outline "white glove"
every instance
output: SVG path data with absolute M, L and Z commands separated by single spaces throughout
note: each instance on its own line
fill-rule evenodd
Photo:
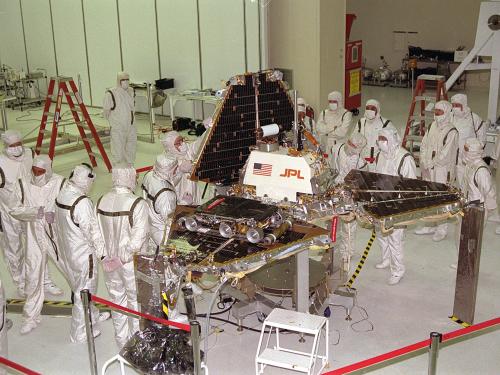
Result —
M 48 224 L 53 224 L 55 220 L 55 212 L 45 212 L 45 219 Z
M 120 259 L 117 257 L 105 257 L 102 261 L 103 270 L 106 272 L 112 272 L 116 270 L 117 269 L 122 267 L 122 263 Z
M 182 198 L 182 199 L 185 203 L 187 205 L 191 205 L 193 202 L 193 198 L 191 194 L 189 193 L 185 193 Z

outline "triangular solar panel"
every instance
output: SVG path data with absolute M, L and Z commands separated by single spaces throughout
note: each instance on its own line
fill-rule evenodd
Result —
M 252 148 L 257 142 L 256 130 L 263 125 L 278 124 L 283 132 L 291 130 L 293 125 L 294 115 L 293 103 L 281 78 L 280 72 L 273 70 L 268 70 L 256 73 L 248 73 L 234 77 L 228 82 L 227 89 L 223 100 L 218 106 L 209 132 L 197 158 L 191 179 L 214 183 L 218 182 L 227 185 L 237 182 L 241 168 L 245 165 Z

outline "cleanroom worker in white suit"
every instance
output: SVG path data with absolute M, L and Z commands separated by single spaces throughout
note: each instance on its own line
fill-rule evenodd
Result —
M 112 171 L 112 180 L 113 186 L 110 192 L 101 197 L 97 203 L 97 214 L 99 225 L 105 241 L 105 248 L 104 257 L 102 261 L 106 285 L 112 302 L 131 309 L 138 310 L 137 296 L 133 257 L 137 253 L 143 253 L 147 251 L 149 227 L 149 218 L 147 201 L 133 193 L 136 187 L 136 171 L 132 168 L 119 168 L 115 167 Z M 139 328 L 139 320 L 113 311 L 112 316 L 115 332 L 115 338 L 120 348 L 124 346 L 127 341 Z
M 128 73 L 122 72 L 117 73 L 117 83 L 116 87 L 106 91 L 103 103 L 103 114 L 110 124 L 111 130 L 111 150 L 113 161 L 113 166 L 133 166 L 135 160 L 136 154 L 137 132 L 134 117 L 135 106 L 134 99 L 129 90 L 129 84 L 130 78 Z
M 88 195 L 95 178 L 95 174 L 92 168 L 86 164 L 82 164 L 75 167 L 71 173 L 69 180 L 59 193 L 56 199 L 55 221 L 58 235 L 57 240 L 61 267 L 74 295 L 70 333 L 70 341 L 76 343 L 87 342 L 85 327 L 84 310 L 80 294 L 82 290 L 87 289 L 91 294 L 95 294 L 97 290 L 98 270 L 98 261 L 104 254 L 104 240 L 99 228 L 94 206 Z M 110 313 L 99 314 L 97 308 L 92 304 L 93 333 L 96 338 L 100 333 L 96 323 L 110 318 Z

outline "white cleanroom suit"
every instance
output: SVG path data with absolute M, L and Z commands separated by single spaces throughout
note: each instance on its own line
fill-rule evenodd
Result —
M 458 145 L 459 133 L 451 121 L 452 115 L 452 105 L 446 101 L 439 101 L 435 106 L 435 110 L 434 121 L 424 136 L 422 141 L 420 155 L 420 162 L 421 174 L 423 179 L 429 181 L 452 184 L 455 180 L 455 173 L 458 154 Z M 440 241 L 447 236 L 448 223 L 443 223 L 433 227 L 425 227 L 415 230 L 415 234 L 433 234 L 432 240 Z
M 165 154 L 160 154 L 157 157 L 152 171 L 148 172 L 144 177 L 142 182 L 143 196 L 147 202 L 149 207 L 149 218 L 151 233 L 151 238 L 156 247 L 165 245 L 168 238 L 177 200 L 173 181 L 175 177 L 177 169 L 177 159 L 170 157 Z M 180 172 L 177 176 L 181 177 Z
M 343 98 L 341 93 L 337 91 L 333 91 L 328 96 L 329 107 L 322 111 L 319 115 L 316 127 L 316 134 L 319 138 L 323 150 L 330 152 L 335 144 L 345 142 L 351 130 L 352 118 L 352 113 L 344 108 Z
M 486 226 L 488 216 L 496 213 L 497 209 L 497 198 L 495 184 L 488 167 L 482 158 L 483 150 L 483 143 L 475 137 L 466 139 L 464 143 L 462 162 L 464 166 L 464 172 L 462 180 L 460 183 L 462 187 L 462 191 L 467 202 L 477 201 L 483 203 L 485 215 L 484 220 L 484 226 Z M 459 253 L 460 238 L 462 223 L 462 218 L 459 217 L 457 234 L 456 238 L 457 254 Z M 449 267 L 457 269 L 457 263 L 453 263 Z M 500 230 L 498 226 L 496 233 L 499 234 Z
M 17 288 L 18 292 L 21 297 L 25 297 L 24 286 L 24 265 L 25 247 L 22 240 L 25 232 L 25 224 L 12 217 L 9 212 L 11 208 L 13 201 L 12 197 L 14 192 L 14 188 L 19 179 L 30 174 L 33 160 L 33 155 L 31 150 L 23 146 L 21 134 L 16 130 L 7 130 L 1 137 L 4 144 L 4 149 L 0 157 L 0 229 L 3 233 L 2 240 L 2 247 L 7 267 Z
M 473 113 L 467 104 L 467 96 L 464 94 L 456 94 L 451 97 L 452 111 L 452 122 L 459 134 L 458 141 L 458 160 L 456 166 L 456 174 L 457 184 L 460 188 L 465 166 L 463 162 L 463 148 L 466 140 L 472 137 L 477 138 L 482 144 L 484 149 L 486 142 L 486 133 L 488 129 L 488 124 L 479 117 L 476 113 Z
M 379 130 L 378 146 L 380 151 L 376 158 L 376 172 L 396 176 L 411 178 L 416 178 L 416 168 L 414 160 L 410 153 L 405 149 L 400 146 L 400 139 L 397 131 L 393 128 L 387 128 Z M 390 286 L 399 283 L 405 272 L 404 259 L 404 228 L 395 228 L 388 234 L 377 233 L 377 238 L 381 248 L 382 254 L 382 262 L 375 267 L 381 269 L 390 266 L 391 276 L 388 282 Z
M 56 199 L 55 221 L 58 235 L 57 240 L 61 267 L 74 295 L 70 336 L 71 342 L 86 342 L 84 311 L 80 294 L 83 289 L 88 289 L 91 294 L 95 294 L 97 290 L 98 270 L 98 261 L 104 254 L 104 240 L 99 228 L 93 203 L 87 195 L 95 178 L 92 168 L 86 165 L 78 165 L 72 171 L 69 181 L 59 193 Z M 100 333 L 96 325 L 99 320 L 109 318 L 109 313 L 100 315 L 92 303 L 92 313 L 94 337 Z
M 111 89 L 106 91 L 103 102 L 103 115 L 109 122 L 111 129 L 111 150 L 113 161 L 113 166 L 132 166 L 135 161 L 136 153 L 137 133 L 134 118 L 135 105 L 134 100 L 129 91 L 129 74 L 120 71 L 117 75 L 117 86 Z
M 204 136 L 199 137 L 195 142 L 191 143 L 185 142 L 182 136 L 177 131 L 170 131 L 160 135 L 160 140 L 165 150 L 165 154 L 178 160 L 178 172 L 182 173 L 182 177 L 178 183 L 174 185 L 177 196 L 177 204 L 182 205 L 196 205 L 200 203 L 200 199 L 198 189 L 197 182 L 189 180 L 190 174 L 193 168 L 193 163 L 202 144 L 204 139 Z
M 298 99 L 297 97 L 297 107 L 299 115 L 299 122 L 302 120 L 303 123 L 307 131 L 308 131 L 316 137 L 317 135 L 316 129 L 316 125 L 314 119 L 307 116 L 307 104 L 305 100 L 305 99 L 299 97 Z
M 377 144 L 378 134 L 381 129 L 388 128 L 395 129 L 391 121 L 381 116 L 380 103 L 374 99 L 370 99 L 366 102 L 364 116 L 359 120 L 354 127 L 354 131 L 363 134 L 367 140 L 367 144 L 362 153 L 363 158 L 368 161 L 368 171 L 375 171 L 375 158 L 379 151 Z
M 348 139 L 345 143 L 341 143 L 334 146 L 331 153 L 331 159 L 330 163 L 332 168 L 337 174 L 335 178 L 335 183 L 343 183 L 346 176 L 352 169 L 366 169 L 367 162 L 362 158 L 361 153 L 366 145 L 366 139 L 362 134 L 355 132 Z M 339 250 L 342 256 L 345 271 L 349 271 L 350 259 L 354 252 L 355 237 L 357 228 L 356 217 L 346 216 L 340 216 L 342 222 L 340 228 L 340 233 Z
M 483 143 L 476 138 L 468 138 L 464 144 L 463 161 L 465 165 L 464 175 L 462 183 L 463 189 L 463 193 L 467 202 L 478 201 L 484 204 L 486 214 L 490 213 L 497 208 L 495 183 L 492 178 L 489 168 L 482 159 L 483 147 Z
M 149 228 L 148 205 L 144 199 L 133 194 L 136 184 L 136 171 L 132 168 L 113 168 L 112 173 L 113 189 L 100 198 L 97 204 L 97 214 L 99 225 L 105 241 L 105 257 L 102 262 L 108 291 L 110 295 L 111 301 L 122 306 L 137 310 L 137 297 L 133 258 L 135 253 L 144 253 L 147 249 L 147 244 Z M 117 312 L 113 312 L 112 317 L 115 330 L 115 337 L 120 349 L 139 328 L 139 320 Z
M 25 291 L 27 296 L 23 311 L 23 323 L 21 329 L 21 334 L 26 334 L 35 328 L 40 321 L 40 315 L 44 299 L 44 291 L 53 294 L 62 294 L 61 290 L 51 283 L 47 277 L 48 270 L 47 265 L 47 254 L 51 257 L 55 264 L 59 267 L 59 257 L 56 239 L 56 229 L 54 223 L 55 199 L 66 181 L 63 177 L 52 172 L 52 162 L 46 154 L 34 157 L 32 171 L 29 177 L 21 178 L 15 186 L 14 196 L 17 202 L 11 211 L 11 215 L 19 220 L 27 221 L 26 240 L 25 271 Z

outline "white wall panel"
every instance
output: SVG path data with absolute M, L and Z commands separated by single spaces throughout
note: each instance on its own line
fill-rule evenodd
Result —
M 219 88 L 221 83 L 233 75 L 244 72 L 246 63 L 249 71 L 259 70 L 258 2 L 245 0 L 83 0 L 83 11 L 81 0 L 5 0 L 0 3 L 0 43 L 0 57 L 2 62 L 17 68 L 29 69 L 44 68 L 49 76 L 56 75 L 56 65 L 60 75 L 81 76 L 83 93 L 86 103 L 100 107 L 106 87 L 115 86 L 116 73 L 122 69 L 129 72 L 133 81 L 153 81 L 161 76 L 174 78 L 178 90 L 198 88 Z M 177 113 L 192 116 L 191 104 L 179 102 Z M 26 61 L 22 30 L 20 5 L 22 5 L 28 57 Z M 54 53 L 52 28 L 49 3 L 52 5 L 54 36 L 56 49 Z M 158 51 L 155 17 L 155 2 L 157 8 L 159 49 Z M 85 50 L 84 29 L 87 37 L 88 71 Z M 245 61 L 245 24 L 247 36 L 247 61 Z M 200 29 L 198 33 L 197 9 L 199 9 Z M 168 106 L 164 106 L 164 113 L 168 113 Z M 139 110 L 143 99 L 139 99 Z M 247 15 L 244 23 L 244 9 Z M 201 57 L 198 51 L 201 43 Z
M 246 28 L 247 50 L 247 67 L 248 71 L 253 72 L 260 70 L 260 62 L 259 55 L 260 51 L 259 46 L 259 17 L 260 5 L 258 1 L 245 0 L 246 18 Z
M 159 73 L 157 43 L 155 17 L 154 0 L 118 0 L 119 6 L 119 13 L 124 71 L 130 74 L 132 82 L 152 82 L 159 78 Z M 136 109 L 140 111 L 147 111 L 147 100 L 143 97 L 136 97 Z
M 92 91 L 92 105 L 101 106 L 106 87 L 111 87 L 116 85 L 116 75 L 121 69 L 118 28 L 118 24 L 115 0 L 84 0 L 84 6 L 85 20 L 87 35 L 90 75 L 90 79 Z
M 22 26 L 21 17 L 20 4 L 19 0 L 12 0 L 8 1 L 0 1 L 0 35 L 3 35 L 0 39 L 0 63 L 8 65 L 15 69 L 21 69 L 27 72 L 27 66 L 24 46 Z
M 157 2 L 157 8 L 159 23 L 159 31 L 161 72 L 163 77 L 168 78 L 174 78 L 175 88 L 180 91 L 188 89 L 197 89 L 201 88 L 199 59 L 198 36 L 198 32 L 196 12 L 197 12 L 196 0 L 163 0 Z M 191 104 L 180 101 L 176 106 L 176 114 L 184 116 L 192 117 L 192 108 Z M 164 113 L 169 113 L 168 100 L 164 106 Z
M 59 76 L 60 75 L 73 77 L 78 86 L 78 75 L 80 75 L 82 87 L 82 92 L 84 103 L 89 104 L 91 103 L 90 97 L 89 82 L 87 67 L 85 45 L 81 0 L 51 0 L 54 26 L 54 33 L 57 55 Z
M 203 83 L 204 88 L 220 88 L 222 80 L 226 81 L 230 77 L 236 74 L 243 73 L 245 69 L 244 50 L 243 0 L 199 0 L 202 61 Z
M 42 67 L 46 71 L 48 78 L 57 74 L 53 44 L 49 0 L 21 0 L 23 14 L 26 39 L 26 45 L 28 57 L 29 70 L 32 71 Z M 40 88 L 42 92 L 46 92 L 45 81 L 40 81 Z
M 151 81 L 159 78 L 159 74 L 155 17 L 154 0 L 119 0 L 119 12 L 121 32 L 122 47 L 124 70 L 128 72 L 131 76 L 132 81 Z

